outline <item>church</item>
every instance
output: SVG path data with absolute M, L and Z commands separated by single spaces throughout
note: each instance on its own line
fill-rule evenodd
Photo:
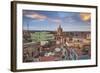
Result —
M 66 34 L 64 33 L 62 28 L 60 24 L 56 31 L 55 36 L 55 38 L 56 44 L 61 45 L 66 43 Z

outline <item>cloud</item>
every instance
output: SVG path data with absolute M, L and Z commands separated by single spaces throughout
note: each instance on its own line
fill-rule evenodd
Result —
M 76 19 L 75 18 L 71 16 L 72 17 L 66 17 L 64 18 L 64 22 L 69 23 L 75 23 L 76 21 Z
M 62 20 L 60 19 L 54 19 L 48 18 L 49 21 L 54 23 L 58 23 L 56 24 L 62 23 Z
M 91 14 L 89 13 L 80 13 L 80 16 L 83 21 L 90 21 L 91 19 Z
M 33 14 L 25 14 L 26 17 L 38 20 L 44 20 L 48 17 L 46 16 L 41 14 L 35 13 L 31 13 Z

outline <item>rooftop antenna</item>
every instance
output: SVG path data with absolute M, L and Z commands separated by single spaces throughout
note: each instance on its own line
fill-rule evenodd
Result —
M 27 23 L 27 33 L 30 33 L 28 32 L 29 30 L 29 23 Z

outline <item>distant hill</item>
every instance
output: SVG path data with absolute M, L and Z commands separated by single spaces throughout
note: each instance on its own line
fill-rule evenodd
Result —
M 55 31 L 53 30 L 24 30 L 22 31 L 33 32 L 56 32 L 56 29 Z M 90 31 L 62 31 L 65 32 L 92 32 Z

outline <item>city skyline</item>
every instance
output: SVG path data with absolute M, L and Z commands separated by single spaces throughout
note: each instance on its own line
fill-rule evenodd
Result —
M 42 30 L 55 31 L 58 27 L 60 24 L 61 26 L 62 27 L 64 31 L 90 31 L 91 29 L 91 15 L 90 13 L 74 12 L 69 12 L 53 11 L 44 11 L 28 10 L 23 10 L 23 30 L 34 30 L 32 31 L 36 30 L 40 30 L 40 31 Z

